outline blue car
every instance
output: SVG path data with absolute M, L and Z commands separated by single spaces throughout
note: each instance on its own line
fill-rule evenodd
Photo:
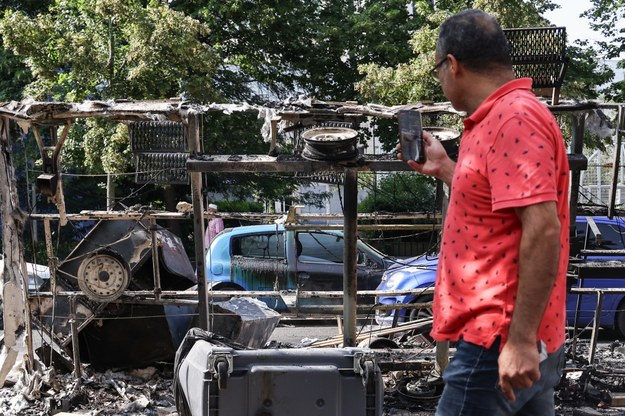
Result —
M 284 311 L 301 304 L 332 304 L 329 300 L 321 297 L 304 299 L 297 299 L 296 290 L 313 291 L 343 291 L 343 260 L 344 242 L 342 232 L 334 230 L 295 230 L 286 228 L 281 225 L 255 225 L 225 229 L 215 237 L 207 251 L 205 260 L 206 274 L 209 288 L 216 290 L 285 291 L 280 298 L 260 298 L 277 311 Z M 384 271 L 396 260 L 358 239 L 357 244 L 357 286 L 359 290 L 373 290 L 379 285 Z M 334 304 L 341 304 L 343 299 L 334 299 Z
M 377 290 L 416 290 L 434 287 L 438 259 L 437 255 L 423 255 L 400 261 L 389 268 L 384 274 Z M 625 220 L 620 218 L 592 217 L 602 238 L 596 238 L 592 228 L 588 226 L 587 217 L 576 217 L 577 238 L 586 250 L 625 250 Z M 625 338 L 625 294 L 604 295 L 600 318 L 600 325 L 605 328 L 614 329 L 619 337 Z M 606 268 L 587 272 L 583 279 L 574 279 L 571 283 L 571 287 L 599 288 L 625 288 L 625 269 L 619 277 L 618 269 Z M 597 297 L 593 294 L 584 295 L 570 294 L 567 297 L 567 324 L 571 326 L 575 323 L 576 306 L 580 295 L 580 304 L 577 321 L 578 326 L 584 327 L 592 324 L 597 303 Z M 380 296 L 377 301 L 384 305 L 419 303 L 432 301 L 432 294 L 417 294 L 393 296 Z M 399 309 L 397 320 L 402 322 L 431 316 L 431 309 Z M 579 260 L 585 262 L 612 261 L 625 261 L 625 255 L 586 255 Z M 394 311 L 379 311 L 376 316 L 378 324 L 391 324 L 394 317 Z

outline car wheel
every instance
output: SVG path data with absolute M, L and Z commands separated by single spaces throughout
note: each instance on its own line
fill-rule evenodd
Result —
M 430 318 L 431 319 L 433 315 L 431 307 L 427 308 L 411 309 L 408 316 L 408 321 L 414 321 L 420 319 Z M 420 328 L 415 330 L 414 330 L 413 334 L 422 334 L 428 336 L 430 331 L 432 327 L 431 323 Z M 432 295 L 424 295 L 417 298 L 410 303 L 422 303 L 431 302 L 433 299 Z
M 246 290 L 237 285 L 233 283 L 225 282 L 227 283 L 222 283 L 217 285 L 209 290 L 208 295 L 210 300 L 215 301 L 225 301 L 230 299 L 232 297 L 222 295 L 220 296 L 214 295 L 210 292 L 215 291 L 243 291 Z
M 619 304 L 617 308 L 617 313 L 616 311 L 615 318 L 614 329 L 617 337 L 622 340 L 625 340 L 625 297 Z

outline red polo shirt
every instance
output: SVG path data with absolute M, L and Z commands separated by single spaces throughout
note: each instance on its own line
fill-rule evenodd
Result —
M 458 160 L 452 181 L 450 200 L 444 226 L 433 307 L 434 317 L 432 336 L 438 340 L 464 340 L 489 348 L 498 335 L 502 337 L 502 347 L 506 340 L 518 285 L 519 246 L 522 228 L 513 208 L 556 200 L 561 224 L 561 250 L 558 273 L 537 337 L 546 343 L 549 353 L 563 345 L 565 334 L 566 276 L 569 248 L 569 209 L 568 205 L 569 169 L 567 154 L 558 124 L 549 110 L 537 100 L 531 90 L 531 79 L 517 79 L 502 86 L 483 102 L 471 116 L 465 119 Z

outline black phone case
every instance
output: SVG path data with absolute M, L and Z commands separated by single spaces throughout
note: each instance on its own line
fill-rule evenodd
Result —
M 416 110 L 402 110 L 398 112 L 398 118 L 400 142 L 402 160 L 413 160 L 419 163 L 425 163 L 425 156 L 422 137 L 422 130 L 421 113 Z

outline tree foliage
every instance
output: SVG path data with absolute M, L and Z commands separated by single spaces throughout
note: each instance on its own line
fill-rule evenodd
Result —
M 414 2 L 417 12 L 427 17 L 424 24 L 414 34 L 411 40 L 413 56 L 407 63 L 394 66 L 386 66 L 378 64 L 361 65 L 359 69 L 365 77 L 355 86 L 365 99 L 391 105 L 428 100 L 439 101 L 445 99 L 438 83 L 427 76 L 434 64 L 434 54 L 438 28 L 447 17 L 467 7 L 478 8 L 495 15 L 503 28 L 522 27 L 537 27 L 550 25 L 542 16 L 546 11 L 553 10 L 557 7 L 551 0 L 531 1 L 501 0 L 478 0 L 472 1 L 442 0 L 437 2 L 425 1 Z M 568 54 L 569 60 L 568 71 L 562 93 L 566 97 L 582 99 L 598 98 L 601 92 L 598 87 L 612 79 L 614 73 L 602 63 L 600 51 L 583 42 L 569 46 Z M 598 14 L 614 10 L 617 6 L 605 7 Z M 599 0 L 594 0 L 595 3 L 603 3 Z M 609 19 L 611 25 L 615 19 Z
M 215 0 L 189 2 L 180 0 L 171 2 L 172 7 L 187 12 L 203 22 L 210 28 L 209 41 L 223 63 L 217 77 L 217 82 L 225 95 L 232 98 L 259 101 L 282 99 L 301 93 L 321 99 L 342 100 L 354 99 L 353 85 L 360 77 L 356 67 L 362 63 L 375 62 L 387 65 L 395 65 L 408 59 L 409 51 L 406 47 L 411 32 L 421 24 L 420 20 L 409 15 L 404 0 L 367 0 L 359 2 L 330 2 L 323 0 L 266 0 L 262 1 L 240 0 L 226 2 Z
M 625 2 L 621 0 L 616 1 L 610 0 L 591 0 L 592 8 L 582 14 L 590 20 L 590 25 L 593 29 L 601 32 L 605 38 L 605 40 L 598 42 L 599 47 L 604 53 L 605 58 L 610 59 L 618 59 L 618 68 L 625 68 Z M 619 102 L 625 102 L 625 80 L 619 80 L 606 88 L 605 93 L 607 97 Z
M 25 89 L 25 95 L 40 99 L 52 98 L 57 100 L 80 101 L 85 99 L 122 98 L 148 99 L 153 98 L 169 98 L 183 93 L 196 100 L 206 100 L 214 97 L 211 79 L 215 68 L 215 57 L 209 47 L 199 40 L 208 34 L 208 28 L 196 20 L 182 14 L 157 1 L 149 2 L 146 7 L 136 0 L 56 0 L 47 12 L 31 17 L 19 10 L 7 10 L 0 23 L 5 47 L 23 59 L 35 78 Z
M 360 186 L 370 190 L 370 194 L 361 201 L 358 208 L 359 212 L 374 212 L 378 211 L 397 212 L 434 212 L 435 188 L 435 179 L 412 172 L 397 172 L 383 177 L 378 184 L 374 183 L 376 176 L 366 176 L 361 179 Z
M 390 105 L 426 100 L 445 101 L 439 84 L 429 77 L 438 28 L 444 19 L 466 7 L 480 8 L 495 15 L 504 27 L 545 26 L 544 12 L 556 8 L 551 0 L 364 0 L 356 2 L 336 2 L 324 0 L 72 0 L 6 0 L 0 6 L 5 15 L 0 21 L 4 49 L 0 49 L 0 99 L 15 99 L 28 95 L 38 99 L 73 100 L 118 98 L 153 99 L 181 96 L 196 101 L 249 101 L 259 103 L 304 94 L 321 99 L 370 101 Z M 130 169 L 128 139 L 123 127 L 97 120 L 76 122 L 64 147 L 63 164 L 67 172 L 125 172 Z M 209 153 L 265 153 L 269 147 L 258 134 L 260 122 L 249 115 L 235 116 L 211 115 L 206 117 L 203 133 L 205 150 Z M 600 64 L 601 50 L 582 43 L 569 48 L 570 64 L 562 95 L 578 98 L 597 98 L 600 93 L 598 86 L 610 81 L 613 74 Z M 206 175 L 206 184 L 211 191 L 229 193 L 233 198 L 286 199 L 302 178 L 255 175 Z M 611 57 L 623 52 L 622 32 L 615 29 L 625 10 L 623 1 L 592 0 L 593 8 L 588 12 L 597 27 L 617 40 L 603 45 Z M 396 139 L 396 128 L 385 121 L 373 125 L 376 135 L 383 138 L 387 151 Z M 611 97 L 623 97 L 618 87 L 610 91 Z M 301 195 L 308 201 L 314 200 L 311 195 Z

